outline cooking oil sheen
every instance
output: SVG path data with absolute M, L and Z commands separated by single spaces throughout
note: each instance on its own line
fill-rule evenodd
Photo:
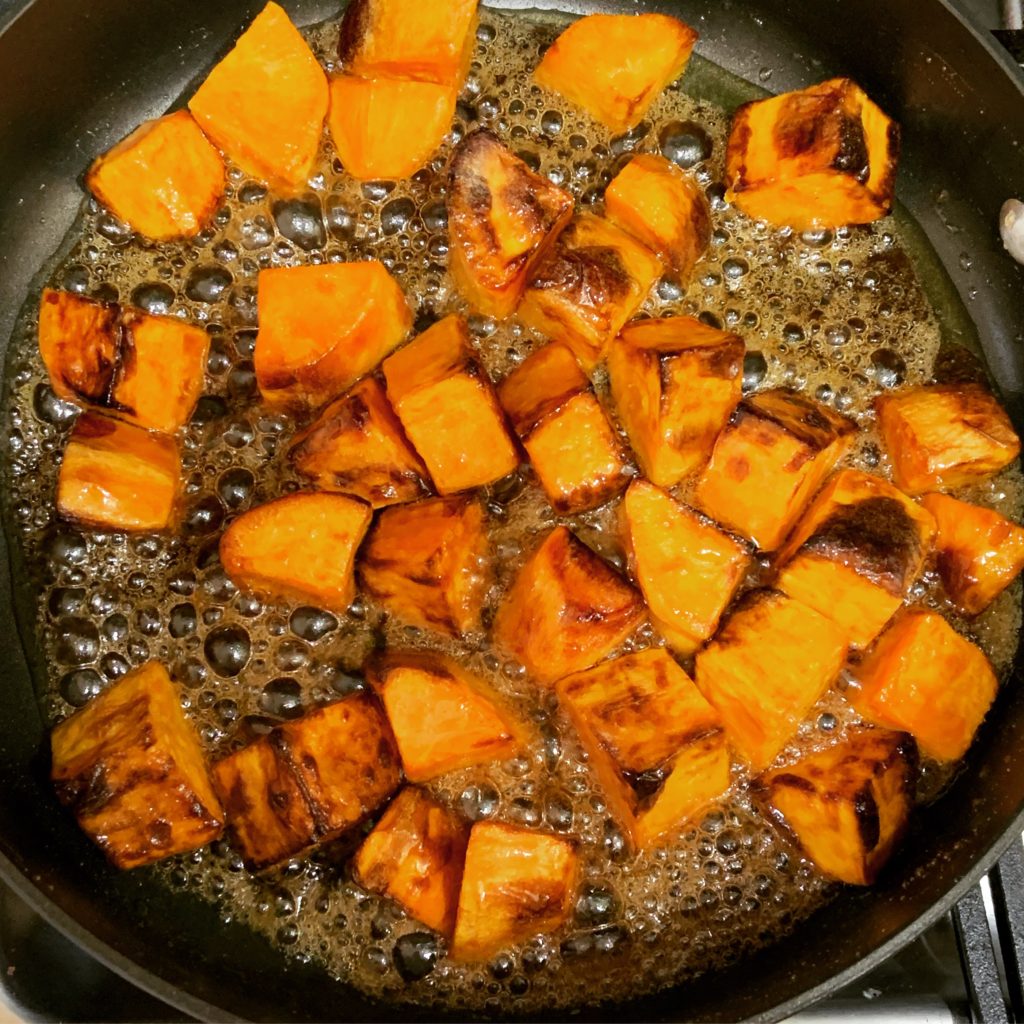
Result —
M 660 849 L 629 857 L 575 738 L 551 696 L 489 650 L 485 634 L 455 642 L 391 621 L 362 597 L 342 616 L 262 602 L 231 584 L 217 558 L 217 537 L 233 515 L 298 487 L 284 454 L 297 423 L 260 406 L 253 371 L 257 274 L 262 268 L 377 258 L 386 264 L 411 298 L 420 328 L 449 312 L 466 312 L 447 275 L 446 167 L 453 145 L 477 124 L 488 126 L 528 163 L 599 211 L 603 187 L 632 153 L 661 151 L 691 169 L 711 200 L 714 228 L 711 246 L 687 288 L 666 277 L 651 291 L 643 315 L 694 314 L 743 335 L 748 347 L 744 389 L 795 387 L 857 420 L 863 432 L 847 463 L 885 475 L 888 463 L 874 430 L 871 399 L 888 388 L 929 381 L 940 345 L 971 339 L 971 325 L 915 226 L 898 214 L 870 226 L 799 234 L 752 223 L 723 201 L 723 157 L 731 107 L 755 95 L 755 89 L 695 56 L 683 80 L 661 95 L 639 128 L 618 137 L 531 83 L 530 71 L 563 24 L 553 18 L 482 10 L 472 67 L 448 138 L 429 167 L 400 183 L 356 183 L 343 172 L 325 135 L 319 168 L 304 194 L 283 199 L 231 167 L 226 198 L 211 228 L 193 240 L 151 246 L 87 201 L 48 283 L 204 324 L 212 339 L 204 396 L 183 436 L 185 523 L 173 537 L 81 531 L 59 521 L 54 508 L 56 473 L 74 411 L 50 392 L 37 350 L 33 295 L 10 352 L 4 413 L 10 443 L 7 529 L 21 544 L 23 600 L 31 601 L 39 639 L 38 691 L 46 717 L 56 724 L 134 666 L 155 657 L 169 665 L 210 758 L 236 749 L 285 719 L 360 688 L 362 659 L 378 645 L 443 650 L 483 675 L 536 726 L 533 746 L 508 762 L 451 773 L 429 788 L 471 820 L 491 818 L 576 837 L 582 861 L 579 904 L 564 931 L 511 948 L 486 965 L 456 965 L 442 955 L 426 978 L 406 982 L 408 961 L 435 942 L 420 924 L 352 882 L 345 863 L 359 836 L 257 877 L 248 875 L 228 840 L 155 867 L 169 886 L 201 892 L 226 920 L 241 920 L 277 943 L 285 956 L 317 961 L 331 974 L 380 999 L 481 1013 L 528 1012 L 633 996 L 693 977 L 783 935 L 829 898 L 834 890 L 755 807 L 740 764 L 728 797 Z M 614 529 L 615 503 L 578 517 L 556 517 L 527 469 L 487 489 L 495 576 L 485 622 L 538 534 L 563 521 L 617 567 L 625 563 Z M 979 642 L 1005 677 L 1020 627 L 1020 591 L 1016 584 L 976 621 L 953 624 Z M 522 326 L 469 315 L 474 342 L 496 382 L 543 340 Z M 839 685 L 819 703 L 782 756 L 787 759 L 835 739 L 856 718 Z M 1016 467 L 971 490 L 966 496 L 1020 520 L 1022 487 Z M 324 67 L 332 71 L 338 25 L 329 23 L 306 31 Z M 948 612 L 934 576 L 926 574 L 911 598 Z M 921 798 L 933 798 L 949 780 L 950 770 L 924 765 Z M 622 648 L 634 651 L 661 642 L 645 625 Z

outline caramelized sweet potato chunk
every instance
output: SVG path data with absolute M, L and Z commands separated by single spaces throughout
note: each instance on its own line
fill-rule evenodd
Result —
M 128 673 L 76 713 L 58 725 L 52 733 L 52 777 L 60 800 L 73 809 L 82 828 L 118 868 L 131 868 L 194 849 L 215 839 L 223 829 L 223 810 L 212 788 L 198 737 L 182 709 L 176 689 L 163 665 L 152 660 Z
M 746 574 L 751 558 L 745 546 L 673 499 L 667 492 L 646 481 L 638 480 L 630 485 L 620 510 L 622 534 L 632 574 L 639 584 L 648 606 L 652 622 L 672 649 L 682 656 L 689 656 L 714 633 L 720 616 Z
M 688 316 L 641 320 L 626 326 L 608 348 L 609 381 L 615 406 L 645 475 L 658 486 L 672 487 L 701 468 L 709 458 L 716 439 L 741 399 L 744 343 L 737 335 L 720 331 Z
M 819 492 L 776 559 L 780 571 L 774 586 L 830 618 L 845 631 L 853 647 L 863 648 L 869 645 L 901 606 L 906 593 L 921 572 L 935 536 L 935 524 L 930 514 L 886 481 L 856 470 L 842 470 Z
M 225 570 L 237 587 L 276 599 L 307 601 L 319 607 L 341 611 L 347 608 L 355 595 L 354 566 L 356 552 L 370 523 L 371 509 L 362 502 L 338 494 L 296 493 L 279 498 L 245 512 L 233 521 L 221 537 L 220 558 Z
M 909 609 L 898 617 L 876 643 L 857 670 L 858 687 L 851 690 L 851 698 L 860 715 L 875 724 L 912 733 L 923 755 L 942 761 L 958 760 L 966 752 L 997 691 L 997 681 L 988 659 L 980 649 L 960 635 L 937 613 Z
M 346 8 L 341 24 L 338 54 L 346 69 L 355 74 L 450 84 L 459 84 L 466 71 L 474 49 L 477 0 L 353 0 Z
M 768 552 L 778 548 L 812 496 L 847 449 L 857 426 L 853 422 L 810 399 L 785 389 L 759 393 L 741 403 L 731 421 L 716 442 L 710 462 L 699 479 L 695 495 L 697 507 L 717 521 L 751 539 L 761 549 Z
M 501 950 L 510 947 L 531 936 L 553 932 L 568 920 L 573 904 L 578 873 L 578 859 L 575 847 L 571 840 L 484 820 L 473 825 L 468 845 L 459 902 L 456 927 L 450 954 L 455 961 L 485 961 Z
M 294 439 L 290 448 L 290 458 L 297 471 L 312 481 L 318 489 L 351 494 L 369 503 L 375 508 L 414 500 L 430 492 L 427 470 L 409 444 L 380 384 L 374 378 L 367 378 L 323 410 L 313 424 Z
M 867 223 L 891 212 L 899 148 L 899 126 L 883 113 L 852 80 L 838 77 L 808 88 L 741 105 L 735 113 L 726 154 L 727 198 L 751 217 L 797 230 Z
M 450 939 L 453 935 L 470 826 L 418 787 L 407 787 L 400 792 L 358 851 L 353 864 L 355 878 L 365 889 L 394 899 L 412 917 Z
M 916 387 L 876 398 L 875 406 L 881 437 L 892 462 L 894 482 L 902 489 L 913 496 L 934 489 L 954 488 L 975 483 L 997 472 L 1018 458 L 1020 442 L 1006 413 L 992 394 L 982 384 L 953 384 Z
M 457 96 L 457 85 L 378 77 L 370 78 L 344 74 L 333 79 L 330 86 L 331 105 L 328 122 L 335 149 L 346 171 L 359 180 L 396 180 L 409 177 L 427 163 L 451 128 Z
M 733 749 L 756 771 L 768 766 L 792 737 L 803 719 L 834 681 L 844 663 L 847 649 L 846 635 L 830 620 L 779 591 L 761 590 L 745 596 L 709 645 L 696 656 L 696 681 L 705 697 L 719 710 Z
M 993 510 L 961 501 L 942 494 L 927 494 L 920 502 L 934 518 L 937 525 L 936 551 L 938 568 L 946 594 L 959 611 L 970 616 L 978 615 L 1019 575 L 1024 566 L 1024 529 Z
M 260 870 L 296 855 L 315 844 L 335 838 L 366 819 L 398 788 L 401 774 L 397 751 L 387 722 L 374 700 L 363 693 L 312 712 L 298 720 L 281 725 L 255 742 L 215 763 L 212 778 L 222 801 L 231 828 L 249 870 Z
M 610 222 L 591 214 L 580 214 L 561 233 L 533 271 L 518 311 L 519 320 L 545 335 L 570 346 L 585 371 L 590 372 L 603 357 L 607 345 L 644 301 L 651 286 L 660 277 L 661 269 L 658 260 L 647 248 Z
M 279 5 L 270 1 L 239 39 L 233 49 L 217 64 L 190 100 L 189 109 L 203 130 L 230 159 L 250 175 L 287 187 L 301 186 L 312 173 L 328 108 L 328 84 L 323 71 L 304 39 Z
M 610 654 L 645 617 L 641 595 L 605 562 L 563 526 L 552 529 L 520 569 L 495 618 L 491 635 L 496 646 L 522 663 L 537 682 L 549 685 L 563 676 L 589 668 Z
M 380 262 L 372 261 L 269 269 L 260 272 L 258 282 L 259 327 L 254 356 L 255 372 L 263 399 L 274 408 L 294 413 L 313 408 L 336 396 L 376 366 L 380 360 L 404 340 L 412 324 L 411 312 L 402 290 Z
M 576 513 L 601 506 L 628 484 L 628 469 L 622 447 L 588 381 L 569 348 L 554 342 L 536 351 L 508 376 L 498 389 L 499 398 L 529 456 L 534 469 L 553 508 L 563 514 Z
M 688 280 L 697 261 L 705 252 L 710 242 L 711 222 L 709 206 L 699 185 L 677 165 L 659 155 L 641 154 L 632 158 L 610 183 L 605 192 L 605 212 L 608 219 L 626 231 L 654 252 L 663 263 L 683 280 Z
M 427 467 L 439 493 L 448 494 L 493 482 L 514 470 L 520 461 L 486 372 L 473 351 L 465 321 L 454 315 L 439 321 L 383 363 L 388 395 L 407 435 Z
M 421 783 L 459 769 L 509 758 L 523 746 L 524 728 L 485 682 L 459 666 L 451 659 L 438 654 L 392 654 L 370 669 L 369 678 L 382 700 L 398 745 L 406 776 L 411 782 Z
M 471 307 L 487 315 L 503 320 L 512 314 L 520 302 L 531 271 L 572 216 L 573 197 L 530 169 L 485 128 L 470 133 L 456 150 L 451 163 L 448 198 L 448 220 L 450 240 L 449 270 L 458 289 Z
M 662 90 L 683 73 L 698 36 L 694 30 L 678 19 L 660 14 L 624 15 L 594 15 L 581 18 L 566 28 L 547 51 L 534 73 L 535 80 L 543 87 L 560 94 L 615 131 L 626 131 L 639 123 Z
M 828 876 L 856 886 L 871 884 L 903 834 L 914 800 L 917 755 L 913 739 L 907 733 L 868 728 L 852 729 L 841 742 L 767 774 L 759 783 L 771 813 L 792 831 L 809 858 Z
M 58 478 L 56 504 L 61 515 L 73 521 L 95 527 L 138 532 L 160 531 L 169 528 L 176 514 L 181 480 L 181 466 L 178 446 L 173 439 L 87 410 L 78 418 L 66 447 Z
M 481 503 L 468 495 L 454 495 L 387 510 L 381 514 L 370 533 L 359 560 L 358 571 L 362 590 L 389 612 L 411 624 L 456 636 L 478 629 L 489 573 L 486 566 L 488 540 Z
M 209 142 L 192 116 L 186 110 L 145 122 L 109 151 L 95 160 L 86 175 L 86 185 L 96 198 L 119 219 L 129 224 L 133 230 L 154 240 L 164 240 L 195 235 L 204 228 L 216 210 L 224 193 L 224 163 L 216 148 Z
M 96 301 L 73 293 L 46 288 L 42 294 L 39 313 L 38 337 L 41 356 L 48 372 L 53 390 L 60 398 L 83 404 L 109 406 L 116 377 L 121 345 L 120 310 L 116 304 Z
M 613 814 L 633 845 L 642 849 L 698 813 L 730 786 L 730 762 L 720 718 L 687 675 L 664 649 L 654 648 L 607 662 L 560 680 L 556 688 L 560 702 L 573 722 Z M 653 777 L 662 779 L 662 785 L 653 795 L 640 795 L 633 783 Z

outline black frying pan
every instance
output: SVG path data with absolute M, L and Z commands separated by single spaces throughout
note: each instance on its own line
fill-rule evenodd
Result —
M 699 52 L 755 83 L 761 68 L 772 68 L 771 87 L 781 92 L 835 74 L 851 74 L 904 125 L 905 147 L 897 193 L 927 235 L 969 309 L 994 378 L 1019 431 L 1024 432 L 1024 270 L 1003 253 L 996 231 L 998 207 L 1008 196 L 1024 196 L 1024 85 L 1009 60 L 941 0 L 685 0 L 649 3 L 506 1 L 500 7 L 558 7 L 575 12 L 645 7 L 677 13 L 700 30 Z M 374 1007 L 312 966 L 289 965 L 263 940 L 238 925 L 222 926 L 213 909 L 186 893 L 171 894 L 142 872 L 115 874 L 57 804 L 48 783 L 44 729 L 33 692 L 30 670 L 39 653 L 30 628 L 32 596 L 14 591 L 6 557 L 0 561 L 0 650 L 5 671 L 0 690 L 0 872 L 11 886 L 65 932 L 138 985 L 201 1019 L 389 1020 L 388 1007 Z M 64 237 L 82 198 L 77 181 L 92 156 L 108 148 L 142 120 L 159 114 L 228 47 L 239 30 L 262 6 L 261 0 L 88 0 L 36 0 L 0 18 L 0 336 L 5 340 L 36 273 Z M 1024 822 L 1024 698 L 1019 664 L 969 755 L 966 769 L 940 803 L 915 816 L 913 832 L 872 890 L 846 890 L 785 940 L 736 966 L 681 988 L 610 1010 L 585 1010 L 583 1020 L 775 1019 L 796 1011 L 857 977 L 936 921 L 986 871 Z M 300 25 L 335 14 L 334 0 L 297 0 L 285 4 Z M 964 251 L 973 259 L 968 271 L 959 262 Z

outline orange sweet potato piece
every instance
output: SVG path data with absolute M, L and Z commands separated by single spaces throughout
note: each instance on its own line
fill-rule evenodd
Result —
M 969 485 L 994 474 L 1018 458 L 1020 442 L 1006 413 L 992 394 L 982 384 L 952 384 L 917 387 L 876 398 L 875 407 L 882 440 L 892 462 L 894 482 L 903 490 L 914 495 L 935 489 L 946 489 Z
M 540 684 L 551 684 L 563 676 L 589 668 L 611 653 L 645 617 L 641 596 L 620 575 L 563 526 L 552 529 L 520 569 L 495 618 L 492 633 L 493 644 L 523 664 L 531 676 Z
M 816 497 L 777 557 L 778 576 L 774 586 L 830 618 L 845 631 L 853 647 L 868 647 L 900 607 L 909 588 L 918 577 L 931 550 L 936 528 L 931 515 L 888 482 L 860 471 L 844 469 L 835 475 Z
M 450 939 L 454 928 L 470 826 L 418 787 L 407 787 L 400 792 L 357 852 L 353 864 L 355 880 L 365 889 L 394 899 L 412 917 Z
M 129 224 L 133 230 L 154 240 L 164 240 L 195 235 L 204 228 L 215 212 L 224 193 L 224 163 L 217 149 L 209 142 L 192 116 L 186 110 L 145 122 L 112 149 L 95 160 L 86 175 L 85 184 L 96 198 L 119 219 Z
M 398 745 L 406 776 L 412 783 L 422 783 L 459 769 L 509 758 L 520 750 L 524 742 L 525 730 L 495 692 L 482 680 L 462 668 L 453 660 L 436 653 L 393 653 L 369 667 L 368 676 L 382 700 Z
M 409 438 L 428 469 L 439 493 L 447 494 L 488 484 L 510 473 L 520 462 L 487 374 L 472 349 L 464 319 L 448 315 L 383 362 L 388 396 Z
M 451 162 L 448 199 L 448 218 L 450 242 L 449 270 L 459 292 L 472 308 L 501 320 L 513 314 L 521 299 L 531 272 L 572 216 L 573 198 L 517 158 L 487 129 L 479 129 L 469 134 L 457 148 Z
M 719 715 L 703 697 L 691 679 L 663 648 L 653 648 L 610 661 L 560 680 L 555 688 L 560 702 L 575 727 L 613 815 L 633 845 L 642 849 L 695 815 L 727 789 L 730 783 L 730 760 Z M 663 780 L 656 793 L 648 795 L 637 793 L 636 781 L 654 776 Z
M 709 458 L 716 439 L 741 399 L 744 343 L 737 335 L 720 331 L 690 317 L 639 320 L 626 326 L 608 348 L 609 380 L 614 404 L 646 477 L 659 486 L 672 487 L 701 468 Z
M 852 729 L 839 743 L 767 774 L 759 783 L 770 813 L 790 829 L 809 858 L 826 874 L 842 882 L 859 885 L 871 884 L 904 832 L 914 802 L 917 756 L 913 739 L 907 733 L 867 728 Z
M 533 272 L 518 311 L 519 320 L 543 334 L 570 347 L 585 370 L 589 373 L 603 357 L 607 345 L 644 301 L 651 286 L 661 274 L 660 264 L 654 254 L 611 222 L 591 214 L 579 214 L 561 233 Z
M 629 480 L 625 453 L 587 379 L 570 350 L 561 344 L 551 343 L 536 351 L 508 376 L 499 388 L 498 396 L 530 458 L 532 465 L 553 508 L 561 514 L 577 513 L 600 506 L 620 492 Z
M 694 499 L 700 509 L 725 526 L 744 535 L 766 552 L 778 548 L 814 493 L 846 451 L 857 427 L 853 422 L 810 399 L 785 389 L 759 393 L 742 402 L 716 443 L 710 461 L 699 479 Z
M 258 282 L 259 329 L 254 356 L 255 373 L 264 400 L 274 408 L 294 412 L 317 407 L 337 395 L 375 367 L 379 361 L 404 340 L 412 324 L 412 315 L 402 290 L 380 262 L 374 261 L 268 269 L 260 272 Z
M 299 31 L 278 4 L 270 1 L 239 39 L 233 49 L 215 66 L 189 102 L 190 111 L 205 133 L 232 161 L 249 174 L 286 187 L 301 186 L 310 176 L 318 151 L 324 120 L 328 111 L 328 86 L 325 74 Z
M 797 731 L 798 725 L 836 679 L 845 661 L 847 642 L 845 634 L 830 620 L 779 591 L 759 590 L 744 596 L 711 643 L 696 656 L 696 681 L 705 697 L 719 710 L 732 747 L 756 772 L 768 766 Z
M 970 616 L 979 614 L 1024 570 L 1024 529 L 993 510 L 958 500 L 945 495 L 932 493 L 924 496 L 920 502 L 937 523 L 936 561 L 946 594 L 959 611 Z
M 427 163 L 451 128 L 458 91 L 456 85 L 385 78 L 367 78 L 344 74 L 333 79 L 330 86 L 331 104 L 328 122 L 335 149 L 346 171 L 359 180 L 396 180 L 409 177 Z
M 610 183 L 605 192 L 605 213 L 608 219 L 626 231 L 654 252 L 663 263 L 683 280 L 688 280 L 697 261 L 707 249 L 711 234 L 710 208 L 697 181 L 675 164 L 659 155 L 641 154 L 632 158 Z
M 454 495 L 387 510 L 379 516 L 363 548 L 357 568 L 362 590 L 391 614 L 412 624 L 458 637 L 478 628 L 489 575 L 486 562 L 489 546 L 481 502 L 467 495 Z
M 341 494 L 296 493 L 279 498 L 245 512 L 233 521 L 221 537 L 220 556 L 225 571 L 238 587 L 276 599 L 305 601 L 324 608 L 344 612 L 355 595 L 354 564 L 356 552 L 370 523 L 371 509 L 363 503 Z
M 313 481 L 317 489 L 351 494 L 369 503 L 375 508 L 414 500 L 430 492 L 427 470 L 409 444 L 380 384 L 374 378 L 366 378 L 324 409 L 313 424 L 294 438 L 289 450 L 291 461 L 299 473 Z
M 468 845 L 459 902 L 456 927 L 450 954 L 455 961 L 487 961 L 498 952 L 534 935 L 553 932 L 568 920 L 573 905 L 578 874 L 578 856 L 572 840 L 484 820 L 473 825 Z
M 477 0 L 353 0 L 348 5 L 341 23 L 338 54 L 346 69 L 354 74 L 441 83 L 459 83 L 466 71 L 474 49 Z
M 182 710 L 177 690 L 161 663 L 151 661 L 129 672 L 82 709 L 58 725 L 52 733 L 52 777 L 60 800 L 74 810 L 81 826 L 118 868 L 131 868 L 194 849 L 215 839 L 223 829 L 223 812 L 209 780 L 203 752 L 194 729 Z
M 278 726 L 262 738 L 215 763 L 212 781 L 223 803 L 233 833 L 249 870 L 260 870 L 298 854 L 317 843 L 334 839 L 366 819 L 398 788 L 401 776 L 400 764 L 388 723 L 373 698 L 361 693 L 308 714 L 301 719 Z
M 678 19 L 660 14 L 624 15 L 594 15 L 581 18 L 565 29 L 546 53 L 534 73 L 535 80 L 543 87 L 561 94 L 615 131 L 624 131 L 637 125 L 663 89 L 682 74 L 698 37 L 697 32 Z
M 891 212 L 899 148 L 899 126 L 882 112 L 852 80 L 838 77 L 808 88 L 741 105 L 734 115 L 726 156 L 727 199 L 753 218 L 798 230 L 871 222 Z
M 648 606 L 652 622 L 672 649 L 682 656 L 689 656 L 714 633 L 721 614 L 742 581 L 751 562 L 750 554 L 743 544 L 676 501 L 670 494 L 647 481 L 637 480 L 630 485 L 620 510 L 621 529 L 633 576 L 639 584 Z
M 912 733 L 923 755 L 942 761 L 954 761 L 964 755 L 995 696 L 998 684 L 988 659 L 980 649 L 960 635 L 937 613 L 910 609 L 899 616 L 876 643 L 857 670 L 857 688 L 849 694 L 858 712 L 871 723 Z
M 177 510 L 181 479 L 181 465 L 178 447 L 174 439 L 87 410 L 80 415 L 71 433 L 59 472 L 56 500 L 58 511 L 66 518 L 89 526 L 139 532 L 162 531 L 171 526 Z

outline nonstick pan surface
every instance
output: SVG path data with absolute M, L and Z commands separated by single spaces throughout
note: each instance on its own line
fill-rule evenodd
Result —
M 998 207 L 1011 195 L 1024 196 L 1024 86 L 1008 58 L 978 34 L 943 0 L 681 0 L 677 3 L 512 3 L 494 5 L 586 11 L 652 9 L 678 14 L 702 32 L 698 52 L 755 84 L 768 68 L 773 92 L 798 87 L 834 74 L 850 74 L 903 123 L 905 146 L 897 195 L 928 237 L 968 311 L 989 366 L 1019 432 L 1024 430 L 1024 271 L 1003 252 L 996 231 Z M 69 935 L 135 983 L 200 1019 L 387 1020 L 394 1014 L 328 978 L 314 965 L 288 964 L 267 942 L 238 925 L 223 925 L 212 908 L 186 892 L 172 894 L 143 872 L 114 874 L 57 804 L 47 780 L 46 737 L 30 679 L 39 653 L 34 635 L 18 626 L 32 621 L 15 556 L 2 539 L 7 557 L 0 560 L 0 653 L 5 670 L 0 695 L 0 873 L 20 894 Z M 0 338 L 6 339 L 36 275 L 63 238 L 81 203 L 80 177 L 92 156 L 110 147 L 141 121 L 164 111 L 223 52 L 263 4 L 238 0 L 148 0 L 144 5 L 117 0 L 36 0 L 0 21 Z M 956 782 L 939 803 L 916 815 L 913 832 L 872 890 L 846 890 L 787 939 L 729 969 L 651 998 L 580 1014 L 582 1020 L 693 1020 L 778 1019 L 810 1004 L 869 969 L 942 915 L 981 875 L 1024 824 L 1024 698 L 1019 661 Z M 284 4 L 299 25 L 336 14 L 334 4 L 300 0 Z

